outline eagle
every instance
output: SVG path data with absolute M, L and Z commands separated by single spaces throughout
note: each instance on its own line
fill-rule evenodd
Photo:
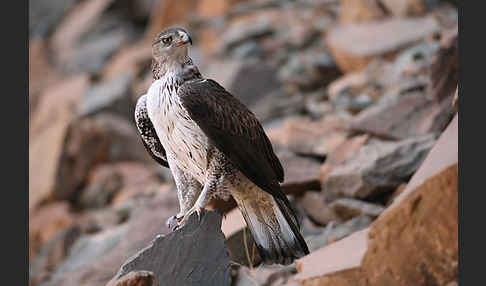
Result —
M 148 91 L 137 100 L 135 112 L 135 121 L 145 148 L 156 162 L 170 169 L 176 185 L 181 212 L 168 220 L 168 226 L 175 222 L 176 228 L 195 212 L 199 215 L 201 211 L 214 198 L 228 199 L 231 195 L 235 200 L 253 237 L 259 253 L 264 263 L 269 264 L 275 263 L 286 265 L 310 252 L 300 232 L 297 218 L 286 196 L 281 190 L 279 182 L 284 181 L 284 172 L 281 164 L 274 152 L 271 143 L 254 114 L 236 98 L 215 81 L 202 76 L 197 67 L 188 55 L 188 49 L 192 44 L 191 38 L 185 29 L 177 27 L 171 27 L 157 34 L 152 43 L 152 67 L 153 81 Z

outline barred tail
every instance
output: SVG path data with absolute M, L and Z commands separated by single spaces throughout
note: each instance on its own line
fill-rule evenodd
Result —
M 306 244 L 300 233 L 297 220 L 293 211 L 286 197 L 282 198 L 275 198 L 261 190 L 257 190 L 261 192 L 257 198 L 252 196 L 241 198 L 235 197 L 241 212 L 252 235 L 257 246 L 259 253 L 262 258 L 264 263 L 269 264 L 274 263 L 286 265 L 291 263 L 296 259 L 310 253 Z

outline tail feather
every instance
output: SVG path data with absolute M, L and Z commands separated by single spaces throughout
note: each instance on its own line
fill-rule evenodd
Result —
M 287 199 L 275 198 L 269 195 L 262 198 L 237 200 L 241 212 L 253 237 L 260 255 L 266 264 L 275 263 L 286 265 L 291 263 L 296 259 L 301 257 L 309 253 L 308 248 L 305 241 L 300 233 L 297 219 Z

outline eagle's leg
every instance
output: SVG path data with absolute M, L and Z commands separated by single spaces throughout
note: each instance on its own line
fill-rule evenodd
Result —
M 208 204 L 210 200 L 210 196 L 207 194 L 213 189 L 212 185 L 215 185 L 210 182 L 206 183 L 198 198 L 192 208 L 187 211 L 182 219 L 180 223 L 182 224 L 185 221 L 195 212 L 197 213 L 198 217 L 199 220 L 202 209 Z
M 179 203 L 180 205 L 180 212 L 177 214 L 171 217 L 166 221 L 167 227 L 173 230 L 177 229 L 182 223 L 182 219 L 187 212 L 195 203 L 200 194 L 202 189 L 202 185 L 188 173 L 181 170 L 177 166 L 170 158 L 169 163 L 176 185 Z

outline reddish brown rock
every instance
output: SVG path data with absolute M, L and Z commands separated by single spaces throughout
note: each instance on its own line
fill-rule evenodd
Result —
M 378 217 L 385 209 L 383 206 L 367 202 L 354 199 L 346 198 L 342 198 L 334 201 L 330 204 L 330 207 L 334 212 L 337 216 L 344 220 L 350 219 L 354 217 L 362 215 L 366 215 L 374 218 Z
M 126 47 L 122 47 L 107 63 L 103 69 L 102 74 L 104 80 L 115 78 L 121 74 L 129 72 L 137 73 L 140 68 L 151 65 L 150 64 L 152 57 L 151 45 L 147 42 L 142 41 Z
M 318 225 L 325 225 L 332 221 L 340 221 L 340 219 L 325 200 L 323 196 L 320 192 L 309 191 L 305 192 L 303 196 L 297 198 L 297 202 L 300 207 L 302 207 L 305 213 L 311 220 L 313 222 Z
M 389 19 L 378 22 L 371 22 L 348 25 L 341 25 L 331 30 L 327 37 L 326 41 L 338 65 L 343 72 L 359 71 L 366 67 L 369 62 L 376 56 L 389 56 L 404 47 L 422 39 L 438 30 L 439 26 L 435 19 L 431 17 L 423 17 L 425 18 L 403 19 Z M 380 35 L 380 41 L 376 41 L 376 35 Z
M 57 178 L 57 173 L 66 135 L 69 125 L 74 119 L 82 95 L 88 84 L 88 78 L 84 75 L 79 75 L 65 81 L 44 91 L 37 112 L 31 121 L 29 133 L 30 137 L 29 150 L 29 213 L 41 202 L 52 198 Z
M 187 24 L 189 15 L 188 11 L 192 11 L 197 6 L 198 2 L 197 0 L 170 0 L 166 1 L 158 1 L 152 9 L 152 13 L 150 17 L 148 27 L 146 31 L 145 37 L 146 43 L 151 43 L 152 39 L 160 32 L 164 29 L 176 24 L 181 25 Z
M 369 228 L 313 253 L 296 261 L 299 273 L 295 278 L 304 285 L 391 285 L 444 285 L 457 279 L 458 271 L 458 160 L 458 122 L 456 116 L 410 181 L 405 189 L 394 202 Z
M 289 152 L 278 152 L 277 155 L 284 169 L 284 181 L 281 185 L 282 191 L 287 194 L 298 194 L 308 190 L 320 190 L 319 173 L 319 167 L 320 165 L 318 161 L 311 159 L 297 156 Z
M 282 128 L 277 129 L 273 129 L 268 132 L 269 139 L 276 144 L 281 145 L 298 154 L 320 156 L 318 157 L 323 157 L 330 153 L 338 146 L 345 141 L 347 134 L 347 121 L 340 118 L 328 118 L 318 121 L 312 121 L 308 119 L 300 119 L 286 120 Z
M 75 216 L 71 211 L 69 204 L 65 202 L 58 202 L 44 206 L 29 215 L 29 260 L 32 260 L 36 255 L 39 248 L 49 241 L 62 230 L 67 228 L 73 224 L 75 220 Z
M 158 284 L 154 275 L 153 272 L 147 271 L 132 271 L 127 274 L 119 279 L 110 281 L 106 286 L 157 286 L 160 284 Z
M 422 0 L 380 0 L 381 4 L 394 16 L 402 17 L 413 16 L 420 16 L 425 14 L 426 8 Z
M 383 8 L 379 4 L 377 0 L 365 0 L 361 1 L 347 0 L 340 0 L 340 5 L 339 22 L 343 24 L 357 23 L 361 22 L 374 21 L 379 20 L 384 18 L 386 14 Z

